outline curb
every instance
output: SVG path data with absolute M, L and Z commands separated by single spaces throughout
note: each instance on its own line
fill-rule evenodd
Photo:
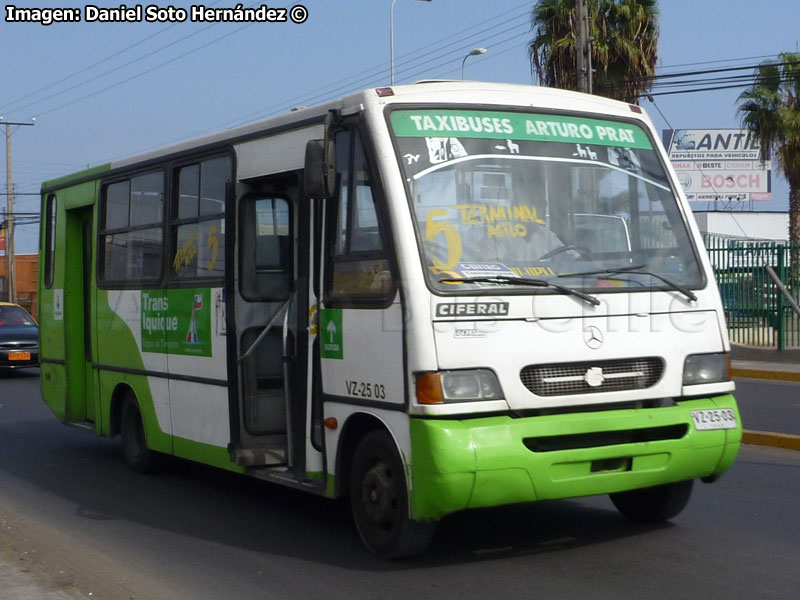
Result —
M 798 435 L 776 433 L 745 430 L 743 432 L 742 443 L 780 448 L 785 449 L 800 451 L 800 436 Z
M 731 370 L 733 378 L 750 378 L 776 380 L 796 382 L 800 382 L 800 372 L 794 372 L 767 370 L 738 368 L 734 368 Z

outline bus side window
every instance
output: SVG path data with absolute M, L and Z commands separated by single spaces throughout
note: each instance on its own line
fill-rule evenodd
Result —
M 101 207 L 100 248 L 99 273 L 101 281 L 108 284 L 125 282 L 156 281 L 160 278 L 162 262 L 162 233 L 164 186 L 164 174 L 159 170 L 106 185 L 103 192 Z
M 385 252 L 383 235 L 375 201 L 368 165 L 361 141 L 355 132 L 341 131 L 336 134 L 336 163 L 339 191 L 338 196 L 329 212 L 332 247 L 329 253 L 328 279 L 327 292 L 334 299 L 367 299 L 386 298 L 394 288 L 390 264 Z
M 287 199 L 278 197 L 253 197 L 244 198 L 241 205 L 241 244 L 240 278 L 242 297 L 251 301 L 282 300 L 288 298 L 292 289 L 293 260 L 291 215 L 290 204 Z
M 226 182 L 231 179 L 232 168 L 230 156 L 222 156 L 178 168 L 178 192 L 173 205 L 170 271 L 173 278 L 221 278 L 225 271 L 225 241 L 224 214 Z

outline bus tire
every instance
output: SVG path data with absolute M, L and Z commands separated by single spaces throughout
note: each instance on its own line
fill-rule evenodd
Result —
M 610 494 L 610 499 L 615 506 L 624 516 L 633 521 L 642 522 L 658 522 L 668 520 L 680 513 L 686 506 L 691 495 L 694 480 L 688 480 L 657 486 Z
M 132 393 L 128 393 L 124 399 L 121 414 L 120 430 L 123 456 L 127 466 L 136 472 L 141 473 L 153 472 L 157 467 L 159 455 L 147 447 L 146 437 L 141 412 L 136 399 Z
M 390 435 L 384 431 L 373 431 L 363 438 L 356 449 L 351 466 L 349 487 L 352 512 L 359 535 L 367 548 L 380 557 L 392 559 L 410 556 L 421 553 L 430 545 L 437 523 L 415 521 L 409 517 L 408 497 L 404 467 Z

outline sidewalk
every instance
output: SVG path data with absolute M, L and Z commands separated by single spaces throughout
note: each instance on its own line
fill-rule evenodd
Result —
M 731 349 L 732 374 L 734 378 L 751 378 L 800 383 L 800 349 L 780 350 L 750 347 L 732 344 Z M 770 446 L 800 451 L 800 435 L 788 432 L 769 432 L 745 430 L 743 439 L 745 443 Z
M 780 350 L 751 347 L 731 344 L 731 357 L 734 377 L 745 377 L 791 381 L 800 381 L 800 349 Z
M 61 590 L 49 582 L 41 581 L 28 571 L 21 569 L 0 557 L 0 600 L 74 600 L 85 597 L 76 591 L 70 592 Z

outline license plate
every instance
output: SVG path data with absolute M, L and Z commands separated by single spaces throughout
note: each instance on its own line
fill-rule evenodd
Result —
M 9 361 L 13 361 L 30 360 L 31 358 L 31 352 L 9 352 L 8 357 Z
M 707 410 L 697 410 L 691 411 L 691 416 L 694 422 L 695 430 L 710 430 L 733 429 L 738 426 L 736 415 L 732 409 L 709 409 Z

